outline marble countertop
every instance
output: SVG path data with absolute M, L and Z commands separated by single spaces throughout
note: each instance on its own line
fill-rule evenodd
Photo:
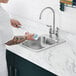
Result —
M 23 58 L 28 60 L 47 70 L 56 74 L 59 76 L 76 76 L 76 52 L 75 48 L 76 50 L 75 44 L 76 46 L 76 43 L 75 39 L 76 41 L 76 36 L 73 35 L 69 33 L 67 33 L 63 31 L 61 31 L 60 34 L 61 37 L 66 40 L 66 42 L 56 46 L 40 52 L 36 52 L 31 50 L 25 49 L 27 48 L 22 47 L 19 45 L 7 46 L 7 49 Z

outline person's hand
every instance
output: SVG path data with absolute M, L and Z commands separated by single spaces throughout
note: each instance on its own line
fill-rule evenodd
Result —
M 26 32 L 24 36 L 16 36 L 11 40 L 4 44 L 9 45 L 13 45 L 21 43 L 25 41 L 26 40 L 35 40 L 33 38 L 34 34 L 27 33 Z
M 31 34 L 27 32 L 26 34 L 25 32 L 25 36 L 27 40 L 35 40 L 33 38 L 34 34 Z
M 8 3 L 9 0 L 0 0 L 0 3 Z
M 10 21 L 12 26 L 16 28 L 18 28 L 22 25 L 21 24 L 18 20 L 12 19 Z

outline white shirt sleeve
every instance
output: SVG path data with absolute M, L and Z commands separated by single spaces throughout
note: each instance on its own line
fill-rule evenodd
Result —
M 10 18 L 7 12 L 0 6 L 0 44 L 6 43 L 7 42 L 13 38 L 13 34 L 12 27 L 10 23 Z

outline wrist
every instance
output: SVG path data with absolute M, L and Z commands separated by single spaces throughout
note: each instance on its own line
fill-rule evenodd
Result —
M 28 40 L 26 35 L 25 37 L 24 35 L 24 39 L 27 40 Z

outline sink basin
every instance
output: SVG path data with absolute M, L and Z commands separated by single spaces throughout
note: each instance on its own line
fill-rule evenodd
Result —
M 35 51 L 43 51 L 44 50 L 55 46 L 65 42 L 65 40 L 59 39 L 59 41 L 58 42 L 54 40 L 50 39 L 48 39 L 47 38 L 46 43 L 42 43 L 45 45 L 42 45 L 41 43 L 40 37 L 38 40 L 29 40 L 25 41 L 19 45 L 27 49 Z
M 29 40 L 22 43 L 22 45 L 30 48 L 36 50 L 42 49 L 43 48 L 40 44 L 40 40 L 39 39 L 37 40 Z

